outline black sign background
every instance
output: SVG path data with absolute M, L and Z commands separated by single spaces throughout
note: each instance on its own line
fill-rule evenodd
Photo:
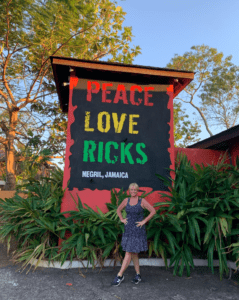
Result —
M 78 84 L 73 90 L 72 105 L 77 107 L 74 112 L 75 122 L 71 124 L 71 138 L 75 141 L 69 151 L 73 154 L 69 156 L 71 172 L 70 177 L 69 190 L 76 188 L 82 190 L 86 188 L 102 190 L 109 190 L 113 188 L 120 188 L 127 189 L 130 183 L 135 182 L 142 187 L 150 187 L 154 190 L 169 191 L 168 187 L 164 185 L 162 181 L 155 176 L 155 172 L 165 177 L 170 177 L 170 171 L 164 168 L 170 168 L 171 163 L 168 148 L 170 148 L 169 137 L 170 125 L 170 110 L 166 107 L 168 106 L 169 96 L 166 91 L 148 91 L 153 96 L 148 100 L 155 104 L 152 106 L 146 106 L 142 103 L 138 106 L 130 104 L 130 100 L 127 106 L 121 99 L 118 103 L 102 103 L 102 89 L 96 94 L 92 94 L 92 98 L 91 102 L 87 101 L 87 89 L 82 89 Z M 113 141 L 119 144 L 118 151 L 111 146 L 111 160 L 116 155 L 119 157 L 115 164 L 107 163 L 104 158 L 102 163 L 97 161 L 98 153 L 96 149 L 95 156 L 95 162 L 83 162 L 83 154 L 84 140 L 92 140 L 96 142 L 102 141 L 104 144 L 109 141 Z M 128 172 L 128 178 L 112 178 L 82 177 L 82 171 L 100 171 L 102 176 L 109 172 Z M 111 125 L 110 130 L 106 133 L 98 131 L 97 126 L 97 121 L 98 113 L 105 111 L 111 115 Z M 129 149 L 135 164 L 130 164 L 127 158 L 125 163 L 121 163 L 120 156 L 120 143 L 133 143 L 133 146 Z M 118 120 L 122 113 L 126 113 L 127 116 L 121 133 L 115 133 L 112 117 L 113 112 L 118 114 Z M 136 163 L 136 157 L 142 158 L 136 151 L 135 145 L 138 143 L 144 143 L 146 147 L 142 151 L 148 156 L 148 160 L 145 164 Z M 141 117 L 133 119 L 138 124 L 134 126 L 134 130 L 138 130 L 138 134 L 129 134 L 129 114 L 137 114 Z M 94 128 L 94 132 L 85 132 L 85 112 L 90 110 L 90 128 Z M 143 98 L 144 93 L 135 91 L 135 101 L 139 98 Z M 110 95 L 106 96 L 113 101 L 116 91 L 112 90 Z M 130 98 L 130 91 L 126 91 L 128 100 Z M 121 82 L 118 84 L 125 84 Z M 103 152 L 103 159 L 105 154 Z

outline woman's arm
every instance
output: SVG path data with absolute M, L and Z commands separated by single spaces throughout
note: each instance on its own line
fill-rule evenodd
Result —
M 121 221 L 123 220 L 122 213 L 121 215 L 121 211 L 125 206 L 126 208 L 128 198 L 124 199 L 117 209 L 117 213 Z
M 143 220 L 144 224 L 148 222 L 156 213 L 156 212 L 155 208 L 148 203 L 143 197 L 142 200 L 143 207 L 147 209 L 150 213 L 147 217 Z

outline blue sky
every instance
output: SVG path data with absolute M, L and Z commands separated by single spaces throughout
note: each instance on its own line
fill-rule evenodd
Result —
M 132 45 L 140 45 L 142 54 L 136 57 L 134 64 L 157 67 L 166 67 L 175 54 L 182 55 L 186 52 L 193 46 L 204 44 L 216 49 L 224 54 L 224 57 L 232 55 L 232 62 L 239 66 L 239 40 L 238 36 L 239 30 L 239 0 L 233 0 L 166 0 L 118 0 L 117 2 L 127 14 L 125 17 L 124 26 L 132 26 L 132 30 L 134 37 Z M 200 119 L 198 112 L 189 104 L 182 103 L 182 108 L 186 108 L 186 113 L 192 117 L 190 119 L 194 125 L 194 119 Z M 208 138 L 209 134 L 204 127 L 203 123 L 198 123 L 203 125 L 201 127 L 202 133 L 198 136 L 202 140 Z M 214 135 L 227 129 L 224 127 L 213 127 L 209 127 Z M 200 100 L 196 98 L 195 104 L 199 105 Z M 192 115 L 193 111 L 197 114 Z M 235 124 L 239 124 L 239 121 Z

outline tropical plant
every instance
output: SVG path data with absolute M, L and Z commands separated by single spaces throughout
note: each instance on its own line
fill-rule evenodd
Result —
M 41 182 L 31 177 L 28 182 L 19 187 L 14 197 L 5 199 L 0 199 L 0 240 L 2 241 L 7 240 L 7 254 L 10 248 L 10 242 L 13 235 L 18 242 L 17 250 L 13 252 L 13 262 L 20 262 L 25 261 L 23 266 L 27 266 L 32 258 L 38 258 L 38 264 L 42 258 L 46 257 L 50 259 L 57 253 L 59 236 L 57 235 L 56 230 L 60 220 L 64 218 L 60 212 L 61 201 L 65 191 L 62 188 L 62 183 L 63 171 L 59 168 L 52 171 L 51 178 L 43 177 Z M 18 191 L 27 195 L 26 199 L 18 195 Z
M 154 207 L 162 207 L 158 211 L 164 211 L 163 220 L 167 219 L 175 229 L 174 236 L 168 235 L 169 244 L 173 253 L 170 260 L 170 265 L 174 263 L 174 274 L 176 274 L 180 260 L 181 262 L 178 274 L 182 276 L 185 265 L 188 277 L 190 274 L 190 268 L 189 264 L 194 267 L 193 260 L 192 249 L 197 249 L 202 252 L 207 251 L 208 265 L 213 273 L 213 260 L 216 254 L 219 260 L 220 279 L 224 271 L 228 272 L 227 261 L 228 256 L 224 250 L 230 241 L 237 239 L 237 235 L 239 231 L 238 221 L 239 217 L 238 213 L 239 209 L 239 160 L 238 158 L 235 167 L 225 163 L 226 153 L 223 158 L 217 165 L 210 165 L 201 167 L 195 163 L 196 171 L 191 166 L 185 154 L 180 160 L 180 165 L 177 166 L 175 179 L 167 179 L 159 175 L 156 175 L 165 182 L 165 184 L 171 188 L 171 196 L 161 193 L 163 197 L 171 198 L 169 202 L 156 203 Z M 154 244 L 159 243 L 160 237 L 155 235 Z M 164 223 L 162 227 L 167 230 Z M 179 160 L 179 153 L 176 159 Z
M 96 212 L 86 204 L 87 209 L 84 209 L 80 199 L 78 196 L 78 205 L 73 196 L 72 197 L 75 202 L 78 211 L 69 211 L 63 213 L 69 213 L 72 215 L 64 221 L 64 226 L 57 229 L 61 231 L 61 237 L 64 237 L 67 229 L 71 232 L 71 237 L 64 241 L 63 240 L 61 251 L 58 255 L 63 265 L 69 253 L 71 253 L 71 261 L 75 254 L 81 259 L 86 258 L 94 267 L 94 261 L 97 260 L 102 267 L 105 259 L 111 254 L 112 254 L 114 261 L 114 266 L 118 260 L 122 263 L 123 252 L 120 243 L 122 234 L 124 230 L 124 224 L 119 219 L 117 215 L 117 208 L 126 197 L 128 197 L 127 192 L 122 189 L 117 192 L 114 188 L 111 191 L 111 203 L 106 203 L 107 207 L 109 211 L 105 214 L 97 207 L 98 213 Z M 143 192 L 141 197 L 146 197 L 153 192 L 152 191 L 148 193 Z M 122 212 L 124 219 L 126 215 L 125 208 Z

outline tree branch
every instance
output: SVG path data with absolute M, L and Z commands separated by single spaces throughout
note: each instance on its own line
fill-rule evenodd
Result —
M 104 56 L 109 54 L 113 51 L 120 47 L 120 45 L 117 45 L 117 46 L 112 49 L 111 48 L 108 52 L 106 51 L 107 52 L 104 51 L 98 54 L 97 57 L 96 57 L 92 60 L 96 60 Z
M 190 104 L 189 103 L 191 102 L 187 102 L 182 99 L 183 98 L 176 97 L 175 100 L 177 99 L 182 101 L 182 102 Z
M 9 130 L 6 125 L 4 120 L 3 119 L 0 123 L 0 126 L 5 133 L 7 134 Z
M 6 16 L 7 22 L 7 26 L 6 41 L 6 46 L 8 50 L 9 48 L 8 42 L 9 36 L 10 27 L 9 12 L 8 14 L 9 10 L 9 6 L 12 1 L 13 0 L 10 0 L 7 4 L 6 14 L 7 18 Z
M 40 98 L 44 96 L 42 95 L 41 96 L 35 97 L 32 99 L 30 99 L 28 103 L 38 102 L 36 101 L 35 100 Z M 20 99 L 16 102 L 18 103 L 26 101 L 26 98 L 21 98 L 23 99 Z M 49 93 L 44 95 L 45 97 L 51 95 L 56 94 L 56 92 L 51 92 L 53 93 Z M 41 93 L 42 93 L 46 90 L 42 90 L 44 91 L 41 91 Z
M 16 105 L 16 103 L 14 99 L 13 95 L 9 87 L 8 83 L 6 79 L 6 70 L 8 62 L 11 56 L 9 52 L 8 54 L 4 64 L 3 65 L 3 70 L 2 79 L 4 83 L 6 89 L 8 93 L 13 104 Z
M 0 143 L 4 145 L 7 145 L 8 141 L 2 137 L 0 137 Z
M 44 67 L 50 58 L 50 55 L 42 64 L 40 69 L 38 73 L 31 86 L 26 98 L 26 104 L 29 102 L 28 100 L 32 91 L 34 86 L 38 79 L 41 74 Z M 51 56 L 53 56 L 62 48 L 72 39 L 76 36 L 94 27 L 98 23 L 98 19 L 94 24 L 87 28 L 83 30 L 83 29 L 78 32 L 77 33 L 73 35 L 56 50 Z M 20 109 L 26 105 L 24 105 L 22 105 L 18 108 Z

